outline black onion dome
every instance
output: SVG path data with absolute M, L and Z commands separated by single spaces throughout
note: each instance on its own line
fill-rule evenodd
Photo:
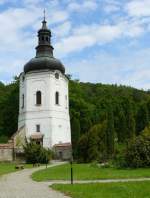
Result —
M 50 70 L 58 70 L 62 72 L 63 73 L 65 73 L 65 68 L 61 62 L 57 59 L 53 57 L 53 49 L 54 49 L 52 45 L 51 44 L 51 31 L 47 28 L 45 18 L 44 19 L 42 23 L 42 27 L 38 32 L 38 45 L 36 48 L 36 57 L 31 59 L 29 62 L 25 64 L 24 68 L 24 72 L 26 73 L 31 71 L 47 69 Z
M 62 72 L 63 73 L 65 73 L 65 69 L 62 63 L 57 59 L 53 57 L 34 57 L 36 58 L 32 58 L 24 67 L 24 71 L 25 73 L 36 70 L 41 70 L 45 69 L 54 70 L 58 70 Z

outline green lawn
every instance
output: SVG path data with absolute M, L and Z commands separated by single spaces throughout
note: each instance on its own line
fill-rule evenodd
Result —
M 94 167 L 89 164 L 74 164 L 73 167 L 74 179 L 77 180 L 99 179 L 106 179 L 111 178 L 109 179 L 126 178 L 133 178 L 150 177 L 150 168 L 132 169 L 126 169 L 106 168 L 102 168 Z M 70 179 L 70 164 L 65 164 L 58 166 L 49 168 L 35 172 L 32 176 L 33 180 L 38 181 L 54 180 L 58 180 L 63 179 L 61 180 L 66 180 Z
M 107 183 L 103 184 L 98 183 L 94 184 L 73 184 L 75 185 L 67 184 L 58 184 L 52 185 L 52 188 L 56 190 L 58 190 L 72 197 L 73 198 L 149 198 L 150 196 L 150 182 L 148 181 L 144 182 L 138 182 L 118 183 Z
M 4 174 L 16 171 L 14 167 L 15 167 L 15 165 L 10 163 L 0 163 L 0 176 Z
M 4 174 L 8 174 L 7 173 L 18 171 L 15 169 L 15 164 L 11 163 L 0 163 L 0 176 Z M 33 166 L 30 164 L 25 164 L 24 167 L 26 168 L 30 168 Z

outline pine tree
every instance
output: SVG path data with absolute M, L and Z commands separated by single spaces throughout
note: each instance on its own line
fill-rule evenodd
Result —
M 107 151 L 108 157 L 111 157 L 113 155 L 114 151 L 114 136 L 115 132 L 114 125 L 114 120 L 113 111 L 111 105 L 108 106 L 107 118 L 107 122 L 106 137 L 106 141 Z
M 84 162 L 85 163 L 89 161 L 88 154 L 89 145 L 88 140 L 89 142 L 88 132 L 87 134 L 83 134 L 80 138 L 78 142 L 78 149 L 77 147 L 78 151 L 77 149 L 78 157 L 78 161 L 83 163 Z
M 135 120 L 134 115 L 133 108 L 132 104 L 130 100 L 127 100 L 126 103 L 126 110 L 125 108 L 126 112 L 126 118 L 127 128 L 125 138 L 128 139 L 133 139 L 131 138 L 135 137 Z
M 89 161 L 93 161 L 94 159 L 94 161 L 99 159 L 99 149 L 98 145 L 99 141 L 99 132 L 100 128 L 99 125 L 95 125 L 89 130 L 88 137 L 89 135 L 89 140 L 88 144 L 89 146 L 88 153 L 88 157 Z
M 148 111 L 147 107 L 145 103 L 144 103 L 140 105 L 137 113 L 136 120 L 136 132 L 138 136 L 142 130 L 148 125 L 149 121 L 148 115 Z
M 127 128 L 127 126 L 125 114 L 123 111 L 123 109 L 120 109 L 120 111 L 118 115 L 117 124 L 116 122 L 116 127 L 117 131 L 116 129 L 118 141 L 119 143 L 123 143 L 125 139 Z

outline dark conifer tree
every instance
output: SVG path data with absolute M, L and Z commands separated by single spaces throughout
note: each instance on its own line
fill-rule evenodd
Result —
M 116 124 L 116 129 L 118 141 L 119 143 L 123 143 L 125 140 L 126 133 L 127 129 L 127 126 L 125 114 L 122 108 L 120 108 L 120 112 L 118 114 Z
M 75 117 L 73 117 L 71 121 L 71 135 L 72 143 L 73 155 L 75 159 L 77 156 L 77 149 L 78 143 L 80 136 L 80 124 L 79 119 L 78 119 Z
M 114 123 L 114 117 L 112 107 L 111 105 L 108 105 L 107 114 L 107 122 L 106 137 L 106 141 L 107 151 L 108 157 L 111 157 L 113 155 L 114 151 L 114 138 L 115 134 Z
M 126 132 L 125 139 L 133 139 L 131 138 L 135 137 L 135 120 L 133 108 L 133 104 L 130 100 L 126 100 L 126 104 L 125 108 L 126 118 L 127 128 Z
M 139 135 L 141 131 L 145 129 L 144 128 L 148 125 L 149 121 L 148 115 L 148 111 L 146 103 L 141 103 L 143 104 L 140 104 L 137 114 L 136 119 L 136 134 Z

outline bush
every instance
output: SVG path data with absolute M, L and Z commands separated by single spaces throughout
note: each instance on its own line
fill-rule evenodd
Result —
M 125 144 L 116 144 L 115 153 L 114 157 L 112 162 L 115 167 L 118 168 L 123 168 L 127 167 L 127 163 L 125 159 L 125 157 L 126 149 Z
M 0 143 L 7 143 L 8 141 L 8 137 L 4 135 L 1 135 L 0 138 Z
M 142 134 L 143 135 L 141 135 L 137 137 L 132 141 L 131 141 L 127 147 L 127 149 L 125 155 L 125 159 L 127 163 L 127 166 L 130 167 L 138 168 L 141 167 L 150 167 L 150 136 Z
M 28 163 L 33 163 L 31 164 L 39 163 L 46 164 L 50 161 L 52 154 L 52 152 L 51 151 L 44 148 L 42 146 L 35 143 L 31 141 L 31 142 L 28 143 L 28 141 L 24 147 L 25 156 L 27 164 Z

